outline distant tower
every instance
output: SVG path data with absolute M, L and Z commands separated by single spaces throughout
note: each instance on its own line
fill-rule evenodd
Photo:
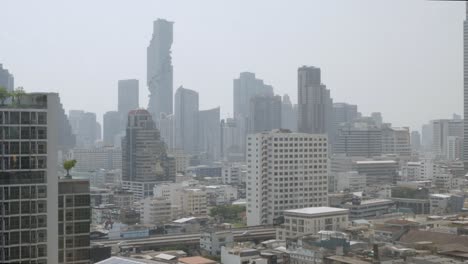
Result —
M 329 90 L 321 82 L 321 72 L 320 68 L 303 66 L 298 69 L 298 132 L 304 133 L 323 134 L 329 133 L 332 126 L 332 114 L 333 108 Z
M 174 159 L 167 156 L 165 143 L 160 138 L 160 133 L 155 127 L 154 122 L 150 114 L 147 110 L 140 109 L 130 111 L 128 118 L 128 125 L 126 130 L 126 134 L 122 141 L 122 184 L 123 188 L 133 191 L 137 199 L 142 199 L 152 195 L 154 185 L 160 182 L 175 180 L 175 163 Z
M 139 81 L 135 79 L 130 79 L 126 80 L 118 80 L 118 111 L 124 118 L 126 120 L 130 110 L 134 110 L 139 108 Z
M 6 69 L 4 69 L 2 64 L 0 64 L 0 86 L 1 86 L 5 88 L 9 91 L 13 91 L 14 89 L 14 78 L 12 74 Z
M 154 119 L 158 119 L 161 113 L 172 114 L 173 112 L 173 70 L 171 52 L 171 48 L 173 40 L 173 22 L 162 19 L 154 21 L 153 35 L 147 50 L 147 84 L 150 92 L 148 109 L 152 115 Z
M 249 133 L 257 133 L 281 128 L 282 117 L 281 112 L 281 96 L 262 96 L 258 95 L 251 98 L 250 101 L 249 127 L 248 130 Z
M 199 96 L 197 92 L 192 90 L 187 89 L 182 87 L 179 87 L 176 92 L 175 97 L 175 138 L 176 148 L 184 150 L 187 153 L 194 153 L 198 151 L 198 130 L 199 100 Z

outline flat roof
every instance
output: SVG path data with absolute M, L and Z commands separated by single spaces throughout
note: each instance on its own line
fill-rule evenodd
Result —
M 397 163 L 396 161 L 392 160 L 363 160 L 361 161 L 355 161 L 356 164 L 393 164 Z
M 309 207 L 307 208 L 296 209 L 286 210 L 283 212 L 287 213 L 306 214 L 311 215 L 316 214 L 335 213 L 344 213 L 350 211 L 347 209 L 331 207 Z
M 450 198 L 450 195 L 444 194 L 431 194 L 429 195 L 433 197 L 446 198 Z

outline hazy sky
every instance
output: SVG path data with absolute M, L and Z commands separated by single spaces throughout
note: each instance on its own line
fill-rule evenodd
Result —
M 376 0 L 325 0 L 319 1 L 303 0 L 244 0 L 160 1 L 154 0 L 42 1 L 2 0 L 0 4 L 1 13 L 0 32 L 0 62 L 15 75 L 15 86 L 24 86 L 26 91 L 52 91 L 59 92 L 65 108 L 96 112 L 100 121 L 103 113 L 117 108 L 117 83 L 118 79 L 135 78 L 140 80 L 140 106 L 147 107 L 146 66 L 146 48 L 152 35 L 152 20 L 164 18 L 175 22 L 174 27 L 173 63 L 174 67 L 174 92 L 180 85 L 200 92 L 200 109 L 212 108 L 220 105 L 223 116 L 232 116 L 232 80 L 243 71 L 252 71 L 267 83 L 273 85 L 276 93 L 290 95 L 293 102 L 297 101 L 297 68 L 303 64 L 322 68 L 322 80 L 330 90 L 335 102 L 346 102 L 358 104 L 359 110 L 365 114 L 375 111 L 382 112 L 384 120 L 398 126 L 409 126 L 415 129 L 430 119 L 447 118 L 453 113 L 462 113 L 463 51 L 462 25 L 464 17 L 464 4 L 460 2 L 440 2 L 417 0 L 380 1 Z

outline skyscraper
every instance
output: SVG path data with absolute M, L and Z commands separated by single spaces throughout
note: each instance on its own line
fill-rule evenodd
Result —
M 0 135 L 0 198 L 0 221 L 2 228 L 0 228 L 0 263 L 19 263 L 28 262 L 33 259 L 39 263 L 59 263 L 58 254 L 58 191 L 57 154 L 59 141 L 64 130 L 58 126 L 63 124 L 60 120 L 63 113 L 58 95 L 54 93 L 33 93 L 23 96 L 20 104 L 14 105 L 8 104 L 0 106 Z
M 220 153 L 221 149 L 221 138 L 220 111 L 220 107 L 211 109 L 199 111 L 199 122 L 198 126 L 199 132 L 198 131 L 199 141 L 198 139 L 199 150 L 207 154 L 210 160 L 215 161 L 219 159 L 221 155 Z
M 116 136 L 118 135 L 121 130 L 121 116 L 119 112 L 115 111 L 109 111 L 104 114 L 103 119 L 103 124 L 104 130 L 103 141 L 105 145 L 114 145 L 114 141 Z
M 302 133 L 313 133 L 324 134 L 328 133 L 331 128 L 332 116 L 332 103 L 329 90 L 321 82 L 321 72 L 320 68 L 303 66 L 298 69 L 298 131 Z
M 76 136 L 76 142 L 77 146 L 82 147 L 93 147 L 98 135 L 96 118 L 96 114 L 89 112 L 85 112 L 81 110 L 69 110 L 69 121 L 72 128 L 73 132 Z
M 328 186 L 328 147 L 326 135 L 295 133 L 285 130 L 276 130 L 272 131 L 248 135 L 247 142 L 247 163 L 248 167 L 247 178 L 247 222 L 248 226 L 271 224 L 281 217 L 284 210 L 309 207 L 327 206 Z
M 198 129 L 199 99 L 199 94 L 195 91 L 184 88 L 182 86 L 177 89 L 175 96 L 175 130 L 176 136 L 175 138 L 176 148 L 183 150 L 187 153 L 194 153 L 198 151 Z
M 280 129 L 282 121 L 281 118 L 281 96 L 264 96 L 258 95 L 250 98 L 250 107 L 249 120 L 248 133 L 257 133 L 266 131 L 270 131 L 274 129 Z
M 2 64 L 0 64 L 0 86 L 1 86 L 5 88 L 9 91 L 13 91 L 14 89 L 14 78 L 12 74 L 6 69 L 4 69 Z
M 415 130 L 411 132 L 411 143 L 412 151 L 416 152 L 420 150 L 421 150 L 421 134 L 419 133 L 420 132 Z
M 251 98 L 257 95 L 273 96 L 273 87 L 269 85 L 264 84 L 263 80 L 257 79 L 254 73 L 246 72 L 241 72 L 238 79 L 234 79 L 233 86 L 234 114 L 234 118 L 245 117 L 249 117 L 249 112 L 250 102 Z
M 138 110 L 133 110 L 129 112 L 126 134 L 122 141 L 122 187 L 133 192 L 136 199 L 141 199 L 153 195 L 153 186 L 158 183 L 166 181 L 175 181 L 175 163 L 174 159 L 167 156 L 166 147 L 164 143 L 160 138 L 160 134 L 150 114 L 147 110 L 140 109 Z
M 465 20 L 463 24 L 463 28 L 464 36 L 463 34 L 464 44 L 464 56 L 463 60 L 464 70 L 464 121 L 463 144 L 463 159 L 464 163 L 465 171 L 468 171 L 468 2 L 466 5 L 466 16 Z
M 286 94 L 285 94 L 282 99 L 281 112 L 281 128 L 288 129 L 292 131 L 297 131 L 297 105 L 293 105 L 288 95 Z
M 139 108 L 139 81 L 135 79 L 130 79 L 126 80 L 118 80 L 118 112 L 125 118 L 122 118 L 126 121 L 129 111 L 134 110 Z
M 175 135 L 174 126 L 175 126 L 174 122 L 175 122 L 173 114 L 169 114 L 170 115 L 163 113 L 162 112 L 159 120 L 159 128 L 161 136 L 161 138 L 165 143 L 169 150 L 173 150 L 175 147 Z
M 171 52 L 171 48 L 173 40 L 173 22 L 162 19 L 159 19 L 154 21 L 152 38 L 147 49 L 147 84 L 150 92 L 148 109 L 154 118 L 156 119 L 160 117 L 160 113 L 173 114 L 173 70 Z
M 231 118 L 226 119 L 221 121 L 221 150 L 222 156 L 224 160 L 233 161 L 244 161 L 245 152 L 241 151 L 243 150 L 242 143 L 246 140 L 242 140 L 245 138 L 243 129 L 239 128 L 239 121 L 235 119 Z

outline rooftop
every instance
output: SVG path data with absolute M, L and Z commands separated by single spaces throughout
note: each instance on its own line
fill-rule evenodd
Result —
M 180 258 L 177 260 L 181 263 L 190 264 L 213 264 L 217 263 L 216 261 L 198 256 L 195 256 L 191 257 Z
M 350 210 L 346 209 L 330 207 L 309 207 L 307 208 L 295 209 L 287 210 L 283 211 L 287 213 L 306 214 L 315 214 L 334 213 L 346 213 Z
M 360 161 L 355 161 L 356 164 L 360 164 L 364 165 L 369 164 L 397 164 L 397 162 L 393 160 L 362 160 Z

